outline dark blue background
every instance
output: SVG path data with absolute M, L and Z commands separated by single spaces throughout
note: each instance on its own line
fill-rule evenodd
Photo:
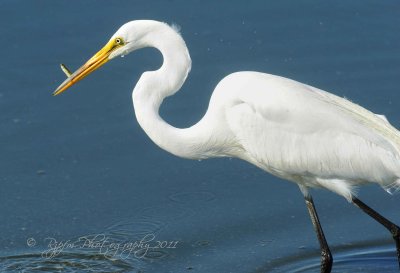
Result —
M 2 52 L 0 66 L 0 139 L 1 147 L 0 182 L 0 250 L 4 272 L 14 272 L 7 263 L 9 255 L 26 253 L 35 254 L 47 248 L 45 238 L 53 237 L 61 241 L 84 235 L 124 230 L 127 240 L 139 231 L 156 232 L 158 240 L 179 241 L 177 249 L 163 250 L 151 258 L 124 260 L 134 268 L 141 268 L 146 272 L 254 272 L 259 268 L 267 268 L 270 261 L 311 254 L 318 260 L 318 245 L 297 185 L 273 177 L 244 162 L 234 159 L 214 159 L 198 162 L 177 158 L 156 147 L 141 130 L 134 117 L 130 94 L 141 73 L 159 67 L 163 59 L 155 49 L 144 49 L 123 58 L 114 60 L 60 96 L 52 98 L 51 93 L 66 78 L 59 68 L 60 62 L 75 70 L 106 43 L 111 35 L 125 22 L 137 19 L 151 19 L 178 24 L 191 54 L 193 65 L 189 78 L 179 93 L 165 101 L 160 114 L 176 127 L 190 126 L 199 120 L 206 111 L 210 95 L 218 81 L 233 71 L 253 70 L 285 76 L 343 96 L 379 114 L 385 114 L 395 127 L 400 127 L 400 1 L 198 1 L 28 1 L 2 0 L 0 4 L 0 42 Z M 367 242 L 390 241 L 390 236 L 385 230 L 340 197 L 325 191 L 315 191 L 314 197 L 327 238 L 335 253 L 345 245 Z M 360 197 L 387 217 L 400 223 L 399 196 L 392 197 L 376 186 L 360 189 Z M 10 263 L 22 269 L 33 263 L 45 263 L 44 259 L 21 256 Z M 27 246 L 26 240 L 32 237 L 38 242 L 34 248 Z M 87 263 L 84 257 L 76 256 L 74 262 Z

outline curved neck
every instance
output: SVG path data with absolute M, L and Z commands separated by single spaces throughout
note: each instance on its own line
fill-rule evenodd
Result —
M 146 36 L 143 47 L 153 47 L 159 50 L 163 56 L 163 64 L 160 69 L 143 73 L 135 87 L 132 95 L 135 112 L 138 121 L 140 125 L 151 139 L 160 147 L 175 155 L 187 158 L 198 159 L 208 157 L 207 150 L 211 150 L 207 143 L 207 139 L 211 134 L 210 130 L 204 126 L 202 121 L 189 128 L 183 129 L 175 128 L 164 121 L 159 115 L 159 108 L 164 98 L 172 95 L 180 89 L 184 82 L 191 68 L 191 60 L 185 43 L 179 34 L 167 25 L 159 22 Z

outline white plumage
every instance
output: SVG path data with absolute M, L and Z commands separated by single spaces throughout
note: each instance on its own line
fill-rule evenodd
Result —
M 387 122 L 361 107 L 346 100 L 304 84 L 280 77 L 254 72 L 240 72 L 228 76 L 219 84 L 211 101 L 211 105 L 226 104 L 221 107 L 226 113 L 226 121 L 235 139 L 243 149 L 237 156 L 250 162 L 273 174 L 308 187 L 323 187 L 342 195 L 350 200 L 353 186 L 367 182 L 376 182 L 388 189 L 399 185 L 397 180 L 400 176 L 399 139 L 398 132 Z
M 136 116 L 140 124 L 153 141 L 162 148 L 178 156 L 189 158 L 202 158 L 222 156 L 229 156 L 241 158 L 275 175 L 297 183 L 301 186 L 303 193 L 307 193 L 307 187 L 323 187 L 339 194 L 350 200 L 354 186 L 369 182 L 376 182 L 389 191 L 399 188 L 400 166 L 399 154 L 400 140 L 399 132 L 384 119 L 349 101 L 313 87 L 285 78 L 259 72 L 238 72 L 227 76 L 218 84 L 211 98 L 208 110 L 203 119 L 188 129 L 177 129 L 165 123 L 158 115 L 158 109 L 164 98 L 175 93 L 182 85 L 190 69 L 191 61 L 184 42 L 178 33 L 165 24 L 149 21 L 134 21 L 123 26 L 113 37 L 125 37 L 129 40 L 129 33 L 136 33 L 131 43 L 159 48 L 164 57 L 164 62 L 160 70 L 144 73 L 137 84 L 133 93 Z M 147 29 L 140 26 L 147 25 Z

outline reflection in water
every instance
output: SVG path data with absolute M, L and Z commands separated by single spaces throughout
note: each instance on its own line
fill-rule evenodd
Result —
M 365 244 L 360 244 L 342 247 L 333 248 L 334 263 L 333 264 L 332 273 L 346 273 L 361 272 L 365 273 L 398 272 L 398 263 L 395 250 L 391 242 L 383 245 L 382 241 Z M 285 257 L 271 262 L 264 267 L 257 270 L 256 273 L 267 272 L 285 272 L 296 273 L 319 272 L 320 268 L 320 258 L 319 253 L 304 253 L 306 254 L 289 257 Z

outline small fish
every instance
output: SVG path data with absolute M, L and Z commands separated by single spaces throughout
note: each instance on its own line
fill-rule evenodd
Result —
M 62 70 L 66 75 L 68 78 L 70 77 L 72 73 L 71 72 L 64 64 L 60 64 L 60 66 Z

